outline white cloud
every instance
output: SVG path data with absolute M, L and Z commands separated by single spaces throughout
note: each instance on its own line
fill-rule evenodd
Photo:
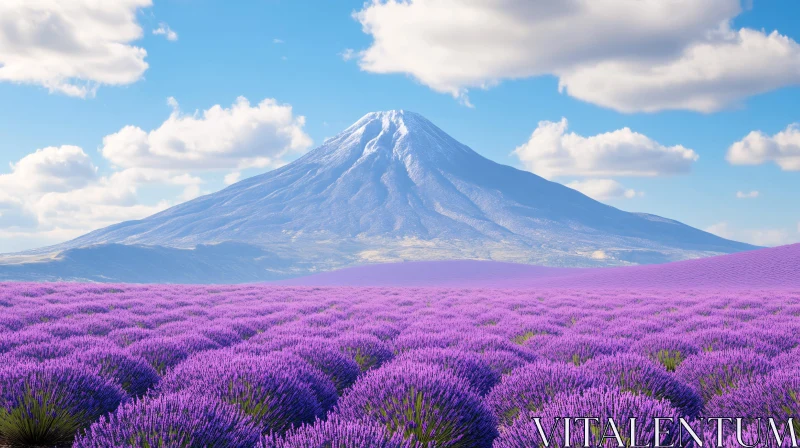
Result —
M 759 165 L 769 162 L 776 163 L 783 171 L 800 171 L 800 124 L 792 124 L 782 131 L 772 136 L 768 136 L 760 131 L 751 132 L 741 140 L 730 146 L 727 153 L 726 158 L 733 165 Z
M 625 198 L 630 199 L 644 196 L 643 192 L 632 189 L 625 188 L 621 183 L 612 179 L 588 179 L 580 181 L 575 181 L 565 184 L 565 185 L 582 193 L 598 201 L 603 201 L 613 199 Z
M 712 225 L 704 229 L 705 231 L 726 239 L 734 239 L 735 235 L 730 226 L 727 222 L 720 222 Z
M 230 185 L 235 183 L 239 181 L 241 177 L 241 173 L 237 171 L 238 172 L 232 172 L 224 176 L 224 182 L 226 185 Z
M 375 73 L 406 73 L 437 91 L 450 94 L 466 103 L 468 88 L 489 88 L 503 80 L 545 75 L 558 76 L 561 89 L 573 97 L 625 112 L 685 109 L 708 112 L 736 104 L 746 97 L 800 82 L 800 47 L 795 41 L 776 32 L 771 34 L 749 29 L 730 30 L 729 22 L 741 12 L 740 0 L 676 1 L 569 0 L 554 2 L 521 0 L 373 0 L 353 15 L 373 41 L 367 49 L 357 53 L 361 69 Z
M 724 238 L 744 242 L 755 245 L 771 247 L 795 243 L 800 241 L 800 236 L 795 234 L 786 229 L 780 228 L 750 229 L 741 229 L 735 228 L 727 222 L 719 222 L 703 230 Z
M 760 192 L 755 190 L 749 192 L 737 191 L 736 196 L 737 198 L 742 199 L 752 199 L 757 198 L 760 196 Z
M 357 56 L 356 52 L 352 49 L 351 48 L 347 48 L 340 53 L 341 58 L 345 61 L 349 61 L 353 59 Z
M 178 35 L 175 31 L 170 28 L 168 24 L 161 22 L 158 27 L 151 32 L 155 35 L 163 35 L 170 41 L 178 41 Z
M 42 191 L 66 191 L 85 186 L 95 179 L 97 175 L 97 168 L 80 147 L 66 145 L 59 147 L 49 147 L 41 149 L 24 157 L 16 163 L 10 164 L 11 174 L 0 175 L 0 188 L 8 192 L 16 190 L 41 192 Z
M 148 132 L 136 126 L 127 126 L 103 139 L 102 155 L 116 166 L 127 168 L 137 168 L 195 170 L 213 170 L 275 167 L 283 163 L 282 158 L 291 153 L 306 151 L 312 143 L 310 138 L 303 130 L 305 117 L 294 115 L 291 106 L 279 104 L 274 99 L 266 99 L 252 107 L 246 98 L 240 97 L 229 109 L 216 105 L 202 112 L 191 115 L 181 114 L 174 99 L 167 100 L 173 107 L 173 113 L 158 128 Z
M 740 104 L 743 98 L 800 83 L 800 45 L 791 39 L 776 32 L 769 34 L 759 31 L 744 29 L 737 31 L 723 30 L 707 41 L 692 44 L 677 58 L 663 61 L 635 60 L 609 61 L 576 68 L 563 73 L 558 85 L 572 96 L 585 101 L 624 112 L 652 112 L 669 109 L 680 109 L 709 112 Z
M 607 176 L 654 176 L 678 174 L 690 171 L 692 163 L 700 157 L 692 150 L 679 145 L 673 146 L 665 146 L 642 134 L 634 132 L 627 128 L 588 137 L 566 132 L 568 124 L 566 119 L 562 118 L 560 122 L 540 121 L 527 143 L 516 148 L 513 153 L 518 157 L 525 168 L 543 177 L 574 176 L 594 177 Z
M 747 239 L 753 244 L 761 246 L 767 246 L 771 247 L 790 244 L 798 241 L 798 238 L 791 235 L 787 230 L 781 229 L 763 229 L 759 230 L 750 230 L 750 235 Z
M 149 65 L 145 62 L 146 50 L 130 44 L 141 37 L 142 31 L 137 21 L 137 10 L 151 5 L 151 0 L 122 0 L 108 1 L 86 0 L 3 0 L 0 4 L 0 81 L 40 85 L 52 92 L 59 92 L 70 96 L 83 97 L 93 95 L 98 85 L 124 85 L 132 83 L 140 79 Z
M 278 38 L 274 38 L 276 39 L 273 39 L 273 43 L 276 44 L 283 44 L 284 42 L 284 40 Z
M 124 221 L 144 218 L 175 204 L 174 200 L 162 199 L 156 203 L 146 204 L 141 202 L 138 193 L 139 188 L 146 185 L 162 185 L 183 187 L 183 192 L 174 199 L 181 201 L 191 199 L 201 194 L 200 186 L 204 180 L 188 174 L 176 174 L 161 170 L 151 170 L 131 168 L 100 177 L 94 177 L 87 182 L 73 183 L 74 177 L 63 172 L 54 173 L 48 170 L 26 171 L 29 182 L 21 185 L 17 182 L 18 170 L 0 177 L 0 239 L 3 243 L 4 250 L 20 250 L 71 239 L 93 230 Z M 41 149 L 12 166 L 19 167 L 26 158 L 42 153 Z M 63 181 L 57 182 L 53 180 L 57 173 L 63 174 Z M 5 243 L 9 238 L 16 241 L 12 249 Z

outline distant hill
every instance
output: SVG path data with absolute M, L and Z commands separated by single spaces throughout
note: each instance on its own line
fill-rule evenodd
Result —
M 583 267 L 657 263 L 751 250 L 754 246 L 727 240 L 672 220 L 648 214 L 631 213 L 600 203 L 574 190 L 527 172 L 490 161 L 451 137 L 422 116 L 408 111 L 372 112 L 303 157 L 279 169 L 238 182 L 218 192 L 183 203 L 142 220 L 125 222 L 101 229 L 62 244 L 12 256 L 0 256 L 0 277 L 27 280 L 46 278 L 119 281 L 202 282 L 234 282 L 283 278 L 374 262 L 464 259 L 484 259 L 550 266 Z M 143 250 L 159 255 L 163 269 L 149 270 L 130 256 Z M 196 248 L 222 244 L 229 244 L 222 259 L 216 260 Z M 190 273 L 177 271 L 179 265 L 199 266 Z M 278 262 L 263 262 L 262 251 Z M 230 252 L 232 248 L 242 248 L 242 253 Z
M 584 288 L 594 289 L 633 288 L 682 289 L 709 288 L 724 289 L 728 288 L 745 289 L 776 288 L 800 289 L 800 244 L 784 246 L 729 255 L 655 265 L 608 268 L 549 268 L 497 262 L 473 261 L 411 262 L 362 266 L 279 282 L 285 285 L 320 286 L 396 286 L 419 287 L 510 288 Z

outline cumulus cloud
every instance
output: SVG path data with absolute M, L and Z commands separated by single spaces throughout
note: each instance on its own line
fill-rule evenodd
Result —
M 759 197 L 760 193 L 759 191 L 753 190 L 754 191 L 747 192 L 739 191 L 736 193 L 736 197 L 740 199 L 753 199 Z
M 172 114 L 156 129 L 146 131 L 136 126 L 126 126 L 119 131 L 104 138 L 101 151 L 104 157 L 117 166 L 127 168 L 174 169 L 189 170 L 214 170 L 274 167 L 283 164 L 282 158 L 290 154 L 307 150 L 312 143 L 310 138 L 303 130 L 306 118 L 294 115 L 291 106 L 279 104 L 273 99 L 266 99 L 252 106 L 246 98 L 240 96 L 231 107 L 227 108 L 217 105 L 192 115 L 185 115 L 180 112 L 174 99 L 168 101 L 173 108 Z
M 166 37 L 170 41 L 178 41 L 178 35 L 175 31 L 170 28 L 168 24 L 161 22 L 158 27 L 151 32 L 155 35 L 162 35 Z
M 659 62 L 645 60 L 609 61 L 565 71 L 560 77 L 560 89 L 579 99 L 624 112 L 652 112 L 668 109 L 683 109 L 704 112 L 712 112 L 740 103 L 743 98 L 800 83 L 800 45 L 791 39 L 776 32 L 766 34 L 760 31 L 743 29 L 738 31 L 720 31 L 710 40 L 691 44 L 678 58 Z
M 800 124 L 792 124 L 782 131 L 772 136 L 767 135 L 760 131 L 751 132 L 741 140 L 735 143 L 729 147 L 726 157 L 729 163 L 736 165 L 759 165 L 770 162 L 777 164 L 783 171 L 800 171 Z
M 99 85 L 126 85 L 139 80 L 148 67 L 145 50 L 130 43 L 142 37 L 142 30 L 137 21 L 137 10 L 151 5 L 151 0 L 118 0 L 112 1 L 78 0 L 63 1 L 57 0 L 3 0 L 0 4 L 0 81 L 40 85 L 51 91 L 78 97 L 92 96 Z
M 615 180 L 611 179 L 585 179 L 587 180 L 575 181 L 565 184 L 565 185 L 582 193 L 596 200 L 600 201 L 623 198 L 631 199 L 644 196 L 643 192 L 632 189 L 625 188 L 622 184 Z
M 86 153 L 79 147 L 66 145 L 68 146 L 42 148 L 22 158 L 18 162 L 10 164 L 11 174 L 0 175 L 0 189 L 8 191 L 19 190 L 40 192 L 45 191 L 66 191 L 85 186 L 95 179 L 97 175 L 97 168 Z
M 186 174 L 176 174 L 160 170 L 129 169 L 102 176 L 97 175 L 97 169 L 82 149 L 74 146 L 42 148 L 11 164 L 11 173 L 0 175 L 0 223 L 5 232 L 13 231 L 19 233 L 81 233 L 124 220 L 141 218 L 164 208 L 169 202 L 163 201 L 157 205 L 147 205 L 140 203 L 137 193 L 138 187 L 148 184 L 162 184 L 183 187 L 185 196 L 199 190 L 202 179 Z
M 728 239 L 740 241 L 759 246 L 764 246 L 771 247 L 790 244 L 800 241 L 800 236 L 784 228 L 746 229 L 742 229 L 736 228 L 728 223 L 723 221 L 708 227 L 703 230 L 716 235 Z
M 525 168 L 545 178 L 564 176 L 598 177 L 609 176 L 654 176 L 678 174 L 690 171 L 692 163 L 700 158 L 697 153 L 680 145 L 672 146 L 665 146 L 644 135 L 625 128 L 611 132 L 585 137 L 571 132 L 567 134 L 568 122 L 563 117 L 560 122 L 541 121 L 527 142 L 513 151 Z
M 675 1 L 569 0 L 554 2 L 522 0 L 373 0 L 353 15 L 372 38 L 371 46 L 358 54 L 361 69 L 375 73 L 406 73 L 437 91 L 450 94 L 465 102 L 469 88 L 488 88 L 503 80 L 545 75 L 557 76 L 561 90 L 576 98 L 625 112 L 683 109 L 708 112 L 735 104 L 749 96 L 800 82 L 800 46 L 793 40 L 776 32 L 770 33 L 748 29 L 731 30 L 729 23 L 741 12 L 740 0 Z

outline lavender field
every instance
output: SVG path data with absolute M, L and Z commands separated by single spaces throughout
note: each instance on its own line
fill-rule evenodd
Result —
M 634 431 L 639 441 L 655 440 L 651 417 L 683 417 L 689 422 L 701 422 L 708 416 L 747 416 L 741 432 L 746 442 L 765 433 L 754 417 L 773 417 L 783 435 L 800 429 L 785 423 L 800 413 L 800 292 L 766 290 L 714 292 L 710 290 L 522 290 L 407 288 L 318 288 L 259 286 L 160 286 L 0 283 L 0 446 L 147 447 L 534 447 L 543 444 L 536 423 L 547 429 L 564 416 L 613 417 L 625 442 L 630 442 L 629 417 L 637 417 L 641 423 Z M 617 447 L 615 439 L 603 439 L 603 427 L 590 427 L 591 443 Z M 696 423 L 698 437 L 708 439 L 715 435 L 713 427 Z M 584 429 L 577 423 L 570 437 L 576 447 L 583 443 Z M 678 442 L 678 431 L 659 436 L 664 444 Z M 731 426 L 723 446 L 739 446 Z

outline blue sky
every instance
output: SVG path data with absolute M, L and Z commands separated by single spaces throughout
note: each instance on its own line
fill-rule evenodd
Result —
M 767 246 L 800 241 L 800 139 L 790 126 L 800 121 L 800 29 L 800 4 L 792 0 L 757 1 L 745 5 L 732 0 L 687 3 L 680 18 L 668 17 L 658 11 L 629 11 L 625 0 L 602 0 L 609 19 L 581 3 L 548 19 L 524 2 L 509 1 L 504 8 L 477 0 L 472 10 L 449 0 L 417 0 L 405 3 L 348 1 L 268 0 L 229 2 L 182 0 L 120 0 L 113 24 L 94 24 L 84 10 L 90 2 L 75 0 L 73 10 L 43 1 L 38 10 L 14 0 L 0 7 L 0 22 L 35 24 L 44 12 L 66 24 L 62 35 L 30 39 L 0 32 L 0 253 L 54 243 L 120 220 L 138 218 L 191 197 L 223 188 L 227 181 L 260 173 L 296 158 L 372 110 L 405 109 L 421 113 L 458 140 L 497 162 L 537 171 L 534 167 L 562 166 L 546 177 L 573 186 L 583 185 L 585 192 L 624 210 L 655 213 L 735 239 Z M 224 135 L 239 128 L 205 122 L 201 113 L 215 106 L 230 108 L 242 96 L 252 112 L 263 99 L 277 102 L 251 117 L 259 131 L 246 138 Z M 189 154 L 156 160 L 160 145 L 207 140 L 231 141 L 227 154 L 201 159 Z M 148 159 L 125 152 L 130 142 L 118 133 L 128 125 L 150 134 L 171 118 L 181 123 L 150 139 Z M 542 147 L 548 138 L 530 139 L 542 121 L 558 122 L 564 118 L 573 137 L 559 140 L 558 159 Z M 100 68 L 93 67 L 99 58 L 108 58 L 107 43 L 126 49 Z M 677 146 L 691 151 L 696 161 L 675 159 Z M 254 161 L 262 143 L 269 161 L 239 163 L 237 159 Z M 731 146 L 739 142 L 742 150 L 729 162 Z M 275 123 L 272 112 L 290 113 Z M 116 147 L 103 139 L 118 134 Z M 762 131 L 751 140 L 742 141 L 752 131 Z M 75 29 L 99 30 L 85 36 Z M 19 162 L 42 148 L 51 149 Z M 213 136 L 184 135 L 215 131 Z M 486 25 L 491 15 L 500 25 Z M 68 48 L 73 32 L 77 46 Z

